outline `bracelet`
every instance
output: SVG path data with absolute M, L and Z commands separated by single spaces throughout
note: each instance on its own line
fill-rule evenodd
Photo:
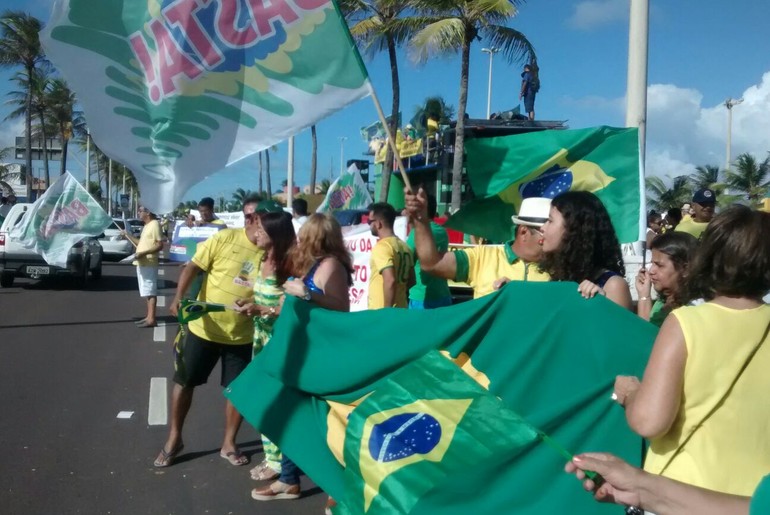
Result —
M 646 297 L 640 297 L 639 296 L 638 301 L 645 301 L 652 300 L 650 299 L 652 298 L 644 296 Z

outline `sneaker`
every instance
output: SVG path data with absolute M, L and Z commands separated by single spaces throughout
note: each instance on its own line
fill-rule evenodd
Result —
M 251 495 L 253 499 L 260 501 L 285 500 L 292 500 L 300 498 L 300 485 L 290 485 L 279 481 L 275 481 L 266 487 L 252 490 Z

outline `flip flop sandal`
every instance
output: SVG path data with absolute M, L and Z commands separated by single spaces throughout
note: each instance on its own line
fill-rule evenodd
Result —
M 238 451 L 232 451 L 225 454 L 220 453 L 220 457 L 228 461 L 231 465 L 236 466 L 241 466 L 245 465 L 249 463 L 249 458 L 244 455 Z
M 250 475 L 253 480 L 260 481 L 277 479 L 280 475 L 280 473 L 271 468 L 267 463 L 263 461 L 255 467 L 250 471 Z
M 175 459 L 184 448 L 184 444 L 180 443 L 176 448 L 169 452 L 168 452 L 163 448 L 161 449 L 159 457 L 154 461 L 154 466 L 157 468 L 163 468 L 168 467 L 172 465 Z
M 140 328 L 152 328 L 157 327 L 157 323 L 151 323 L 153 324 L 148 323 L 145 321 L 142 322 L 135 325 Z

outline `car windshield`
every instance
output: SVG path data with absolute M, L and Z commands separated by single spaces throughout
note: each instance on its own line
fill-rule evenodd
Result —
M 119 229 L 123 230 L 125 227 L 123 220 L 115 219 L 113 219 L 113 222 Z

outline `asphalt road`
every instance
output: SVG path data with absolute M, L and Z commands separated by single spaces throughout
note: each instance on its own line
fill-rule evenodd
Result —
M 249 466 L 234 467 L 218 456 L 223 430 L 224 403 L 217 368 L 207 385 L 198 388 L 184 432 L 185 450 L 174 466 L 156 470 L 152 463 L 166 438 L 167 426 L 164 422 L 163 379 L 155 379 L 161 398 L 151 412 L 162 424 L 149 425 L 151 378 L 167 378 L 165 388 L 170 399 L 172 367 L 171 343 L 177 329 L 164 306 L 158 312 L 168 318 L 168 326 L 154 329 L 138 329 L 131 320 L 143 314 L 144 307 L 137 290 L 133 266 L 105 263 L 103 279 L 90 282 L 84 291 L 73 290 L 66 281 L 49 282 L 18 279 L 12 288 L 0 289 L 0 511 L 4 514 L 322 514 L 326 496 L 303 476 L 303 497 L 295 501 L 256 502 L 250 498 L 250 489 L 261 484 L 249 479 Z M 258 433 L 245 423 L 239 434 L 239 444 L 255 465 L 262 457 Z M 177 265 L 162 266 L 161 304 L 169 303 L 176 285 Z M 134 412 L 130 419 L 117 418 L 120 411 Z

